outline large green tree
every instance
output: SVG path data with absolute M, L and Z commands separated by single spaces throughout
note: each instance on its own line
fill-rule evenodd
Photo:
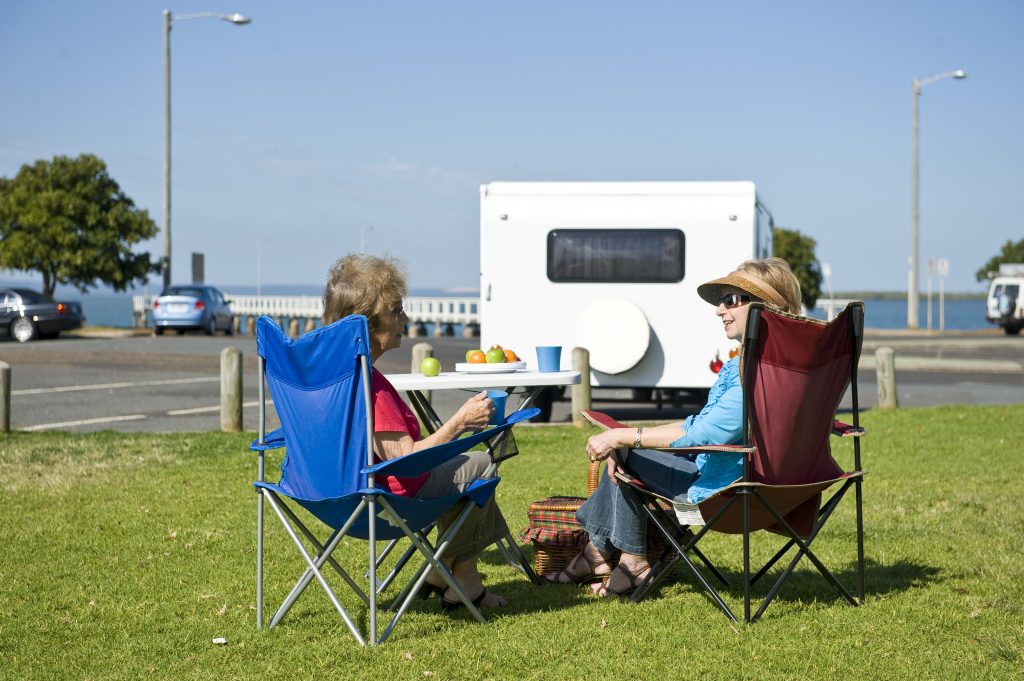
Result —
M 820 265 L 815 254 L 816 241 L 812 238 L 804 235 L 798 231 L 775 226 L 773 230 L 773 254 L 787 261 L 800 283 L 802 301 L 806 309 L 810 310 L 814 307 L 821 292 L 822 274 Z
M 1016 242 L 1009 240 L 1002 246 L 1000 253 L 992 258 L 976 272 L 976 278 L 979 282 L 992 279 L 998 271 L 1000 264 L 1007 263 L 1024 263 L 1024 238 Z
M 0 268 L 41 272 L 43 293 L 51 295 L 56 284 L 71 285 L 83 291 L 101 282 L 121 291 L 136 281 L 144 283 L 150 273 L 160 272 L 160 266 L 152 260 L 149 253 L 134 253 L 131 247 L 140 241 L 154 237 L 159 229 L 146 211 L 138 209 L 109 174 L 103 160 L 91 154 L 83 154 L 75 158 L 61 156 L 24 165 L 13 179 L 0 178 Z

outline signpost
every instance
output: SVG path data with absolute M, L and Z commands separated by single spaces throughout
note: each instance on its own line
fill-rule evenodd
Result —
M 944 279 L 949 275 L 949 260 L 944 258 L 936 260 L 930 259 L 927 262 L 927 275 L 928 279 L 927 288 L 927 330 L 932 331 L 932 278 L 937 276 L 939 280 L 939 331 L 944 330 Z
M 937 260 L 936 265 L 936 269 L 939 280 L 939 327 L 940 331 L 944 331 L 944 279 L 949 275 L 949 263 L 948 259 L 942 258 Z

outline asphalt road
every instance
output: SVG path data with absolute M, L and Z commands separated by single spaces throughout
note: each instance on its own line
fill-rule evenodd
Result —
M 182 336 L 107 338 L 71 338 L 21 344 L 0 340 L 0 359 L 12 366 L 11 426 L 16 429 L 86 432 L 109 429 L 125 432 L 206 431 L 219 429 L 219 352 L 232 345 L 243 351 L 245 427 L 255 431 L 257 424 L 256 342 L 250 336 Z M 859 382 L 862 408 L 875 405 L 876 385 L 870 362 L 875 348 L 887 344 L 910 369 L 897 369 L 900 406 L 910 407 L 949 404 L 1024 403 L 1024 337 L 1010 338 L 991 334 L 930 336 L 886 335 L 875 333 L 867 336 Z M 624 393 L 594 390 L 594 406 L 623 420 L 680 419 L 700 408 L 699 404 L 664 405 L 660 408 L 624 402 Z M 386 354 L 376 366 L 385 373 L 409 372 L 412 346 L 417 342 L 429 342 L 446 368 L 463 359 L 466 350 L 477 345 L 475 340 L 458 338 L 407 339 L 401 349 Z M 469 393 L 439 392 L 434 395 L 435 406 L 442 417 L 453 412 Z M 565 422 L 569 417 L 568 401 L 556 403 L 552 420 Z M 277 427 L 271 407 L 270 428 Z

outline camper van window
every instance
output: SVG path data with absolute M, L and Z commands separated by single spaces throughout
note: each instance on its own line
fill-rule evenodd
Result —
M 680 229 L 558 229 L 549 232 L 547 243 L 547 272 L 549 280 L 556 283 L 677 283 L 684 278 L 685 238 Z

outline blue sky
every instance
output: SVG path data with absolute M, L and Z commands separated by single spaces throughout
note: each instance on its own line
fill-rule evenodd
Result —
M 205 252 L 207 281 L 226 285 L 255 283 L 257 241 L 263 239 L 263 284 L 320 284 L 335 258 L 358 249 L 364 233 L 368 252 L 392 254 L 408 262 L 413 287 L 475 288 L 478 283 L 479 184 L 500 180 L 753 180 L 778 223 L 814 237 L 820 261 L 831 264 L 833 289 L 905 290 L 910 246 L 912 79 L 962 67 L 970 77 L 928 85 L 921 98 L 921 257 L 950 259 L 949 291 L 981 290 L 972 274 L 1008 240 L 1024 237 L 1024 4 L 1018 1 L 926 2 L 628 2 L 342 2 L 221 0 L 197 2 L 6 0 L 0 4 L 0 176 L 12 177 L 23 163 L 57 155 L 98 154 L 130 197 L 160 223 L 163 149 L 162 9 L 178 15 L 204 11 L 241 12 L 254 20 L 242 28 L 212 19 L 179 22 L 172 31 L 175 280 L 188 279 L 190 251 Z M 161 237 L 142 247 L 161 254 Z

